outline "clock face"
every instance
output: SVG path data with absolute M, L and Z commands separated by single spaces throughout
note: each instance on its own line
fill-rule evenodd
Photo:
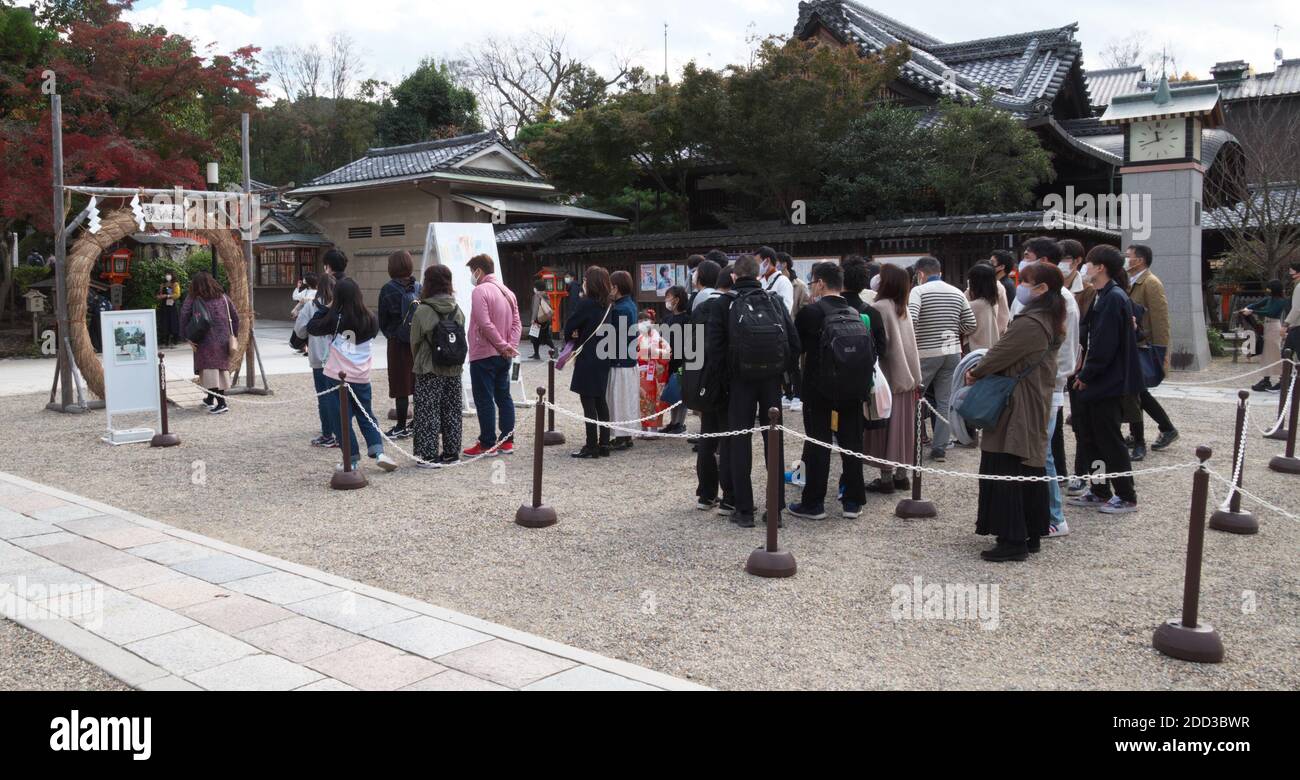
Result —
M 1187 121 L 1183 119 L 1165 119 L 1133 123 L 1130 128 L 1129 145 L 1129 159 L 1134 162 L 1141 162 L 1184 159 L 1187 155 L 1186 144 Z

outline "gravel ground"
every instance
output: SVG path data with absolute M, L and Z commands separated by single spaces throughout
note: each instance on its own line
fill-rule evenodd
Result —
M 311 403 L 258 407 L 241 404 L 223 418 L 188 410 L 171 418 L 185 445 L 176 450 L 102 446 L 103 412 L 75 418 L 44 413 L 38 396 L 0 399 L 8 470 L 194 531 L 720 688 L 954 689 L 1296 689 L 1300 684 L 1296 652 L 1300 611 L 1297 522 L 1264 513 L 1262 535 L 1244 538 L 1209 532 L 1203 580 L 1201 616 L 1221 630 L 1228 661 L 1212 667 L 1165 659 L 1150 648 L 1153 628 L 1180 613 L 1191 471 L 1140 479 L 1141 514 L 1115 519 L 1069 509 L 1073 536 L 1052 542 L 1028 564 L 991 565 L 977 557 L 992 541 L 973 535 L 976 482 L 950 479 L 927 480 L 927 493 L 939 506 L 939 519 L 908 522 L 893 517 L 894 499 L 874 498 L 860 520 L 788 521 L 781 543 L 798 557 L 799 575 L 788 581 L 764 581 L 743 573 L 744 560 L 763 541 L 762 529 L 741 530 L 719 517 L 694 511 L 693 458 L 684 442 L 639 442 L 633 451 L 596 464 L 567 457 L 582 437 L 580 423 L 559 418 L 571 446 L 548 450 L 545 495 L 562 520 L 550 530 L 526 531 L 511 521 L 531 491 L 532 411 L 522 417 L 519 455 L 436 474 L 407 468 L 388 475 L 372 470 L 369 489 L 342 495 L 326 488 L 336 455 L 307 447 L 317 417 Z M 999 586 L 999 622 L 995 631 L 970 621 L 892 619 L 892 587 L 923 582 Z M 1174 452 L 1152 455 L 1147 467 L 1192 461 L 1195 444 L 1214 446 L 1214 468 L 1230 473 L 1231 406 L 1173 401 L 1166 406 L 1184 433 Z M 1254 438 L 1246 475 L 1246 487 L 1294 511 L 1297 479 L 1270 473 L 1265 466 L 1279 445 Z M 274 378 L 280 399 L 309 395 L 309 375 Z M 957 450 L 945 467 L 966 472 L 977 470 L 978 453 Z M 539 384 L 545 368 L 532 362 L 525 367 L 526 386 Z M 576 411 L 576 397 L 562 390 L 561 403 Z M 376 374 L 376 398 L 385 396 L 383 373 Z
M 118 691 L 131 690 L 127 686 L 59 645 L 9 620 L 0 618 L 0 690 L 65 691 Z

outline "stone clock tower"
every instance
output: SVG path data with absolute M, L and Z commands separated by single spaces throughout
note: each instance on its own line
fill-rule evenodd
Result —
M 1140 243 L 1150 245 L 1154 253 L 1153 272 L 1163 282 L 1168 298 L 1173 343 L 1168 346 L 1173 369 L 1198 370 L 1210 364 L 1202 285 L 1202 226 L 1204 175 L 1201 152 L 1202 130 L 1222 125 L 1223 116 L 1217 84 L 1172 88 L 1164 77 L 1156 91 L 1116 97 L 1100 121 L 1125 126 L 1124 167 L 1120 170 L 1127 207 L 1147 210 L 1141 221 L 1127 220 L 1124 232 L 1124 244 Z M 1150 225 L 1150 236 L 1134 235 L 1132 224 Z

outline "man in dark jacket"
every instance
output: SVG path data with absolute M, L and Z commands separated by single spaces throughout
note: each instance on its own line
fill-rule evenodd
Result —
M 810 290 L 815 302 L 803 307 L 794 320 L 803 351 L 802 396 L 805 433 L 816 441 L 829 442 L 833 434 L 841 447 L 859 453 L 864 449 L 862 400 L 841 401 L 831 399 L 821 381 L 821 346 L 823 329 L 827 316 L 846 311 L 855 321 L 862 316 L 860 310 L 851 306 L 841 294 L 843 286 L 843 272 L 836 263 L 820 263 L 813 268 Z M 790 505 L 789 510 L 792 515 L 812 520 L 826 519 L 825 504 L 831 453 L 825 447 L 809 442 L 804 444 L 802 457 L 806 471 L 806 480 L 800 503 Z M 859 517 L 866 499 L 862 459 L 842 454 L 843 482 L 843 516 L 850 519 Z
M 1140 392 L 1143 386 L 1132 304 L 1121 283 L 1126 282 L 1123 256 L 1116 247 L 1104 245 L 1094 248 L 1087 258 L 1091 268 L 1091 283 L 1099 291 L 1080 329 L 1084 352 L 1083 365 L 1072 383 L 1079 403 L 1072 407 L 1080 462 L 1100 465 L 1108 473 L 1128 472 L 1132 469 L 1131 456 L 1124 440 L 1121 427 L 1124 417 L 1124 398 Z M 1094 482 L 1090 491 L 1068 501 L 1071 505 L 1098 509 L 1105 514 L 1129 514 L 1137 511 L 1137 499 L 1133 478 L 1124 477 L 1105 482 Z
M 697 347 L 702 349 L 702 360 L 686 361 L 683 373 L 683 401 L 688 408 L 700 414 L 700 434 L 720 433 L 726 430 L 726 395 L 723 380 L 725 372 L 712 364 L 726 356 L 709 353 L 707 349 L 709 322 L 720 323 L 723 315 L 713 313 L 715 307 L 729 305 L 727 297 L 731 288 L 731 280 L 714 261 L 706 260 L 699 265 L 695 274 L 693 305 L 688 326 L 704 336 L 695 340 Z M 720 514 L 730 516 L 734 511 L 734 493 L 729 469 L 731 456 L 725 440 L 718 438 L 700 438 L 696 446 L 697 508 L 703 512 L 717 508 Z
M 705 374 L 715 376 L 720 369 L 726 372 L 724 383 L 728 388 L 727 422 L 730 430 L 746 430 L 756 427 L 755 423 L 768 424 L 768 409 L 781 408 L 783 374 L 796 366 L 801 346 L 794 324 L 783 302 L 764 290 L 759 280 L 759 262 L 753 255 L 744 255 L 735 262 L 736 281 L 732 295 L 722 299 L 723 304 L 713 308 L 706 329 L 706 353 L 723 359 L 714 361 L 714 368 Z M 751 477 L 752 461 L 752 435 L 731 437 L 731 474 L 735 490 L 735 511 L 731 521 L 744 528 L 754 527 L 755 507 Z M 739 306 L 760 308 L 774 318 L 772 325 L 781 328 L 780 338 L 784 339 L 784 365 L 775 366 L 770 373 L 760 376 L 749 373 L 748 367 L 758 363 L 774 364 L 779 356 L 779 347 L 772 345 L 770 354 L 755 354 L 743 345 L 753 341 L 755 330 L 742 330 L 739 324 L 740 315 L 744 312 Z M 777 510 L 785 505 L 784 485 L 782 481 Z M 767 301 L 749 299 L 759 295 L 768 297 Z M 768 445 L 768 433 L 764 432 L 765 453 Z M 777 456 L 784 463 L 783 446 Z

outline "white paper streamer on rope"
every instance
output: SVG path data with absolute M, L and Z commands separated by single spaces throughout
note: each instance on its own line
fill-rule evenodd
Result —
M 96 197 L 92 196 L 88 208 L 88 229 L 90 233 L 97 234 L 101 228 L 101 222 L 99 217 Z
M 140 197 L 138 193 L 131 200 L 130 205 L 132 213 L 137 223 L 140 232 L 146 231 L 146 222 L 144 212 L 140 202 Z

